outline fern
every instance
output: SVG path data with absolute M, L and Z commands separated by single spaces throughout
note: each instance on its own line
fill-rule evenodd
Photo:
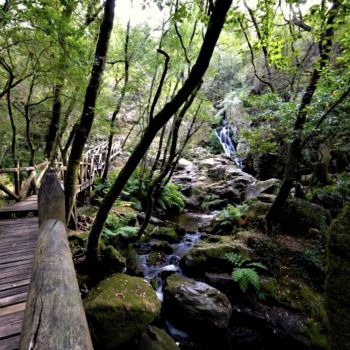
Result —
M 252 260 L 243 257 L 240 253 L 231 252 L 224 255 L 226 259 L 233 264 L 234 268 L 232 272 L 232 279 L 237 283 L 239 287 L 244 293 L 248 290 L 249 286 L 252 286 L 257 293 L 260 298 L 260 294 L 261 296 L 260 289 L 260 282 L 258 273 L 256 269 L 266 270 L 266 266 L 261 263 L 252 261 Z
M 243 292 L 246 292 L 250 284 L 251 285 L 256 289 L 254 290 L 260 290 L 260 286 L 258 273 L 252 268 L 237 268 L 233 270 L 232 275 L 233 280 L 238 283 L 238 284 L 240 288 Z
M 225 254 L 225 258 L 235 266 L 233 267 L 241 267 L 245 260 L 239 253 L 230 252 L 230 253 Z

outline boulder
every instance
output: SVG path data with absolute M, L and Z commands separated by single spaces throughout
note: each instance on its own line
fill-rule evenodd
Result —
M 153 326 L 149 326 L 143 333 L 138 336 L 131 342 L 126 345 L 120 350 L 180 350 L 173 339 L 166 332 L 159 328 Z
M 157 239 L 168 242 L 169 243 L 178 243 L 181 241 L 181 237 L 185 234 L 184 230 L 172 228 L 173 227 L 158 227 L 151 233 L 150 237 L 153 239 Z
M 100 269 L 102 269 L 104 274 L 110 274 L 118 272 L 123 272 L 126 268 L 126 259 L 121 255 L 117 249 L 110 245 L 109 245 L 105 247 L 102 247 L 101 252 L 101 265 Z
M 279 185 L 280 181 L 280 180 L 273 178 L 264 181 L 260 181 L 258 180 L 253 183 L 248 185 L 245 190 L 244 196 L 244 200 L 248 200 L 253 198 L 257 198 L 260 194 L 274 190 Z
M 145 329 L 160 313 L 161 304 L 152 288 L 144 279 L 123 274 L 118 273 L 112 275 L 98 284 L 87 296 L 84 301 L 84 305 L 87 317 L 95 345 L 99 348 L 108 349 L 113 349 L 122 344 L 128 341 L 145 330 Z
M 327 349 L 327 339 L 325 334 L 315 329 L 314 324 L 308 317 L 300 314 L 280 307 L 260 305 L 258 308 L 242 307 L 242 305 L 233 305 L 233 310 L 232 319 L 234 320 L 235 328 L 243 326 L 253 330 L 257 331 L 261 334 L 263 343 L 262 349 L 279 349 L 292 350 L 296 349 L 307 350 L 316 350 Z
M 280 208 L 279 213 L 275 220 L 281 227 L 281 229 L 288 233 L 293 234 L 303 234 L 308 233 L 310 229 L 316 229 L 323 232 L 326 228 L 330 221 L 330 215 L 328 211 L 322 207 L 318 205 L 302 199 L 294 198 L 295 199 L 290 199 Z
M 185 273 L 191 276 L 202 276 L 207 272 L 226 272 L 228 273 L 232 271 L 232 265 L 225 257 L 226 253 L 236 252 L 241 254 L 244 257 L 249 257 L 250 253 L 250 249 L 245 245 L 239 241 L 235 241 L 230 237 L 222 237 L 221 241 L 217 243 L 200 242 L 187 252 L 180 262 L 181 267 Z
M 176 274 L 174 274 L 167 278 L 164 294 L 164 311 L 166 316 L 176 323 L 192 330 L 197 329 L 209 328 L 222 329 L 227 327 L 229 323 L 232 311 L 231 305 L 225 294 L 205 283 L 196 281 Z

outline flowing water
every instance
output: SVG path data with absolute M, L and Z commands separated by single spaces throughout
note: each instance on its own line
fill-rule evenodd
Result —
M 236 149 L 231 137 L 231 132 L 233 132 L 234 137 L 236 137 L 237 132 L 237 128 L 234 128 L 233 131 L 232 131 L 231 127 L 227 125 L 223 125 L 215 129 L 215 133 L 219 140 L 224 150 L 226 155 L 230 157 L 236 163 L 238 167 L 242 167 L 242 162 L 240 158 L 237 156 Z
M 171 254 L 165 255 L 163 260 L 161 262 L 151 266 L 148 261 L 149 255 L 153 244 L 155 244 L 158 240 L 153 240 L 142 246 L 144 253 L 139 255 L 139 266 L 143 273 L 145 279 L 152 284 L 157 286 L 156 294 L 161 301 L 163 300 L 163 293 L 164 279 L 170 274 L 174 272 L 182 274 L 179 264 L 181 259 L 186 253 L 200 238 L 204 234 L 200 232 L 200 228 L 207 225 L 213 219 L 214 215 L 210 215 L 199 213 L 188 212 L 176 217 L 176 223 L 187 231 L 180 242 L 171 244 L 170 245 L 173 250 Z

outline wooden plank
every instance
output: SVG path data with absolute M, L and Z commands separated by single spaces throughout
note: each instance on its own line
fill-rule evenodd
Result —
M 25 286 L 16 287 L 2 291 L 0 291 L 0 298 L 2 298 L 13 295 L 18 294 L 25 293 L 23 292 L 28 292 L 29 288 L 29 286 L 27 285 L 23 285 Z
M 1 283 L 3 278 L 7 278 L 13 276 L 24 274 L 26 274 L 30 273 L 32 267 L 30 266 L 23 268 L 23 266 L 21 266 L 20 269 L 7 271 L 1 271 L 0 269 L 0 283 Z
M 34 257 L 34 251 L 32 254 L 28 254 L 24 255 L 21 254 L 7 257 L 3 257 L 0 261 L 1 266 L 2 265 L 6 263 L 21 261 L 31 259 L 35 258 Z
M 10 314 L 10 315 L 0 317 L 0 326 L 1 326 L 8 323 L 9 322 L 18 320 L 22 320 L 24 315 L 24 311 L 20 311 L 20 312 Z M 1 338 L 1 334 L 0 336 Z
M 1 279 L 0 283 L 0 287 L 4 284 L 11 283 L 9 282 L 16 283 L 18 281 L 24 280 L 25 279 L 30 278 L 30 273 L 28 272 L 20 275 L 16 275 L 4 278 Z
M 33 249 L 33 246 L 27 246 L 23 248 L 15 249 L 18 247 L 14 246 L 16 247 L 8 247 L 7 250 L 3 251 L 0 251 L 0 258 L 1 260 L 3 256 L 7 256 L 17 254 L 22 254 L 31 253 L 35 251 L 35 246 Z
M 18 271 L 19 268 L 22 269 L 32 268 L 33 262 L 32 264 L 32 260 L 29 261 L 22 265 L 19 266 L 21 267 L 15 266 L 10 266 L 5 268 L 1 267 L 0 268 L 0 273 L 4 273 L 14 271 Z
M 28 279 L 23 279 L 25 280 L 18 281 L 11 283 L 12 282 L 8 283 L 2 284 L 0 286 L 0 291 L 3 291 L 12 288 L 27 285 L 29 285 L 30 281 L 29 277 Z M 1 312 L 0 315 L 1 317 Z
M 5 316 L 25 310 L 26 303 L 24 302 L 22 303 L 21 303 L 0 308 L 0 317 Z
M 0 340 L 0 350 L 18 350 L 20 335 L 18 334 L 13 335 L 13 336 L 3 339 Z
M 33 258 L 29 259 L 27 259 L 22 261 L 18 261 L 9 263 L 7 263 L 0 265 L 0 269 L 11 267 L 13 267 L 26 264 L 33 263 Z
M 0 307 L 2 307 L 10 305 L 17 304 L 21 302 L 25 302 L 27 299 L 28 292 L 24 292 L 24 293 L 12 295 L 13 296 L 8 296 L 0 299 Z M 0 334 L 1 336 L 1 332 L 0 330 Z

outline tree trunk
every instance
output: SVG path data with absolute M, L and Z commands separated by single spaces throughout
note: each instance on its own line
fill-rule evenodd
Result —
M 114 183 L 109 191 L 105 196 L 102 202 L 91 230 L 88 242 L 87 259 L 92 267 L 98 256 L 98 246 L 101 233 L 109 212 L 113 204 L 120 194 L 123 188 L 151 144 L 158 131 L 162 128 L 188 98 L 201 81 L 206 71 L 221 31 L 224 24 L 227 12 L 229 10 L 232 0 L 217 0 L 210 17 L 207 30 L 197 60 L 184 84 L 171 101 L 166 104 L 163 108 L 151 121 L 145 132 Z
M 105 181 L 108 175 L 110 164 L 111 151 L 113 144 L 113 140 L 115 133 L 116 122 L 116 118 L 120 111 L 126 92 L 129 79 L 129 65 L 128 50 L 130 35 L 130 18 L 127 25 L 125 42 L 124 47 L 124 81 L 120 96 L 117 103 L 116 107 L 113 113 L 110 125 L 110 136 L 109 134 L 107 153 L 106 157 L 104 170 L 102 176 L 102 180 Z
M 350 290 L 348 287 L 350 284 L 350 203 L 347 203 L 337 218 L 332 223 L 327 231 L 327 241 L 326 245 L 327 255 L 327 271 L 325 287 L 326 301 L 326 308 L 328 320 L 330 348 L 332 350 L 350 349 Z
M 56 153 L 58 137 L 58 133 L 60 125 L 62 109 L 61 91 L 63 90 L 63 81 L 62 81 L 54 86 L 54 91 L 52 111 L 52 116 L 47 137 L 46 144 L 45 153 L 50 162 L 54 160 Z
M 113 25 L 114 15 L 115 0 L 107 0 L 105 4 L 104 16 L 101 24 L 100 31 L 95 53 L 95 58 L 88 86 L 86 92 L 83 110 L 79 125 L 75 135 L 68 163 L 65 182 L 65 187 L 66 209 L 67 221 L 69 220 L 74 204 L 78 178 L 78 173 L 80 162 L 83 152 L 84 147 L 88 137 L 94 120 L 97 95 L 100 87 L 108 49 L 109 40 Z
M 270 208 L 266 216 L 266 227 L 269 231 L 272 227 L 272 221 L 278 214 L 280 208 L 285 202 L 293 186 L 294 181 L 298 181 L 298 167 L 301 160 L 302 142 L 299 135 L 304 128 L 306 120 L 308 107 L 311 105 L 312 99 L 317 87 L 317 84 L 321 76 L 322 71 L 328 63 L 330 58 L 330 53 L 332 46 L 332 41 L 334 33 L 333 25 L 338 11 L 339 4 L 336 0 L 329 12 L 329 16 L 325 24 L 325 31 L 321 37 L 319 44 L 320 52 L 320 65 L 314 69 L 310 82 L 302 98 L 299 108 L 297 117 L 295 122 L 294 129 L 297 135 L 292 142 L 289 147 L 284 177 L 282 184 L 274 202 Z

